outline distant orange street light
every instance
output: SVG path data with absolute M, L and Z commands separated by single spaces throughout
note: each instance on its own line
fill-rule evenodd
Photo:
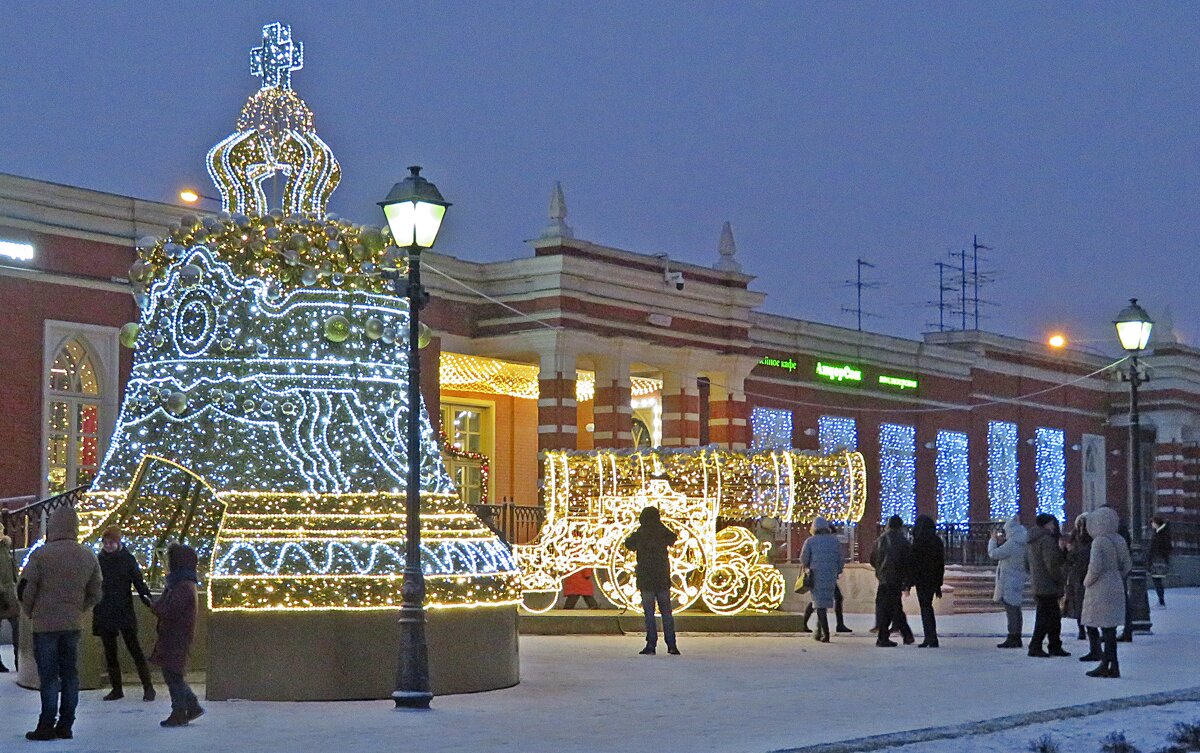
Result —
M 1065 336 L 1061 334 L 1054 334 L 1048 338 L 1047 343 L 1050 347 L 1057 348 L 1064 348 L 1067 344 L 1067 340 Z

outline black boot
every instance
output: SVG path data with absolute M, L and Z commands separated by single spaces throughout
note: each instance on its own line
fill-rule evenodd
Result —
M 5 673 L 9 672 L 9 670 L 5 665 L 1 659 L 0 662 L 0 673 Z
M 188 716 L 186 712 L 181 710 L 177 711 L 173 710 L 167 719 L 160 722 L 160 726 L 165 727 L 177 727 L 186 726 L 188 723 Z
M 27 732 L 25 736 L 27 740 L 36 741 L 47 741 L 57 739 L 55 728 L 53 723 L 44 723 L 39 721 L 35 730 Z
M 835 599 L 835 604 L 836 632 L 843 633 L 850 633 L 854 631 L 845 625 L 843 607 L 843 599 Z
M 815 637 L 817 641 L 828 643 L 830 640 L 830 634 L 827 611 L 824 609 L 817 609 L 817 633 Z
M 809 625 L 809 621 L 815 609 L 811 602 L 806 607 L 803 616 L 803 624 L 799 631 L 807 633 L 812 631 Z
M 60 722 L 55 726 L 54 731 L 55 737 L 58 739 L 68 740 L 73 739 L 72 722 Z
M 997 644 L 997 648 L 1005 649 L 1016 648 L 1022 648 L 1023 644 L 1020 636 L 1018 635 L 1010 634 L 1004 642 Z
M 137 663 L 138 675 L 143 687 L 143 702 L 153 702 L 156 697 L 156 693 L 149 668 L 144 660 Z

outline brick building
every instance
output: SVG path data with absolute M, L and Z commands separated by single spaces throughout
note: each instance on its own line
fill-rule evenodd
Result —
M 848 445 L 864 453 L 869 471 L 868 507 L 860 535 L 873 536 L 874 524 L 888 515 L 930 514 L 948 527 L 1045 510 L 1068 517 L 1107 502 L 1123 508 L 1127 492 L 1127 387 L 1113 376 L 1105 357 L 980 331 L 944 331 L 911 340 L 763 313 L 764 295 L 751 289 L 752 276 L 741 272 L 731 231 L 724 229 L 712 268 L 595 244 L 573 237 L 561 192 L 555 189 L 548 225 L 525 257 L 486 264 L 429 252 L 426 279 L 433 297 L 425 318 L 437 334 L 423 353 L 426 401 L 431 415 L 461 452 L 446 456 L 467 499 L 537 504 L 539 450 L 716 445 L 737 449 L 759 444 L 818 450 Z M 126 276 L 136 237 L 159 233 L 187 209 L 0 174 L 0 321 L 5 379 L 0 384 L 0 425 L 8 450 L 0 458 L 0 497 L 49 494 L 85 482 L 103 452 L 130 359 L 117 345 L 118 328 L 136 316 Z M 1145 360 L 1151 379 L 1142 389 L 1147 507 L 1180 522 L 1200 522 L 1200 350 L 1178 342 L 1164 318 Z

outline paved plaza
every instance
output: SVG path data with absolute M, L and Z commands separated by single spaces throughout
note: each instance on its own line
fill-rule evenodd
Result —
M 74 742 L 37 743 L 39 751 L 252 751 L 266 753 L 330 748 L 345 753 L 387 750 L 438 751 L 520 751 L 524 753 L 568 753 L 575 751 L 761 753 L 914 729 L 959 724 L 1200 685 L 1200 589 L 1171 591 L 1169 609 L 1153 609 L 1155 634 L 1121 646 L 1123 678 L 1114 681 L 1087 678 L 1076 659 L 1030 659 L 1022 651 L 995 650 L 1003 615 L 965 615 L 942 618 L 942 649 L 876 649 L 868 633 L 868 615 L 847 616 L 855 634 L 822 646 L 800 635 L 681 636 L 682 656 L 639 657 L 640 636 L 524 637 L 521 642 L 522 682 L 518 687 L 495 692 L 437 698 L 430 712 L 396 712 L 389 702 L 309 703 L 210 702 L 207 715 L 189 728 L 163 731 L 156 723 L 169 712 L 164 688 L 157 703 L 99 701 L 104 691 L 86 691 L 82 697 Z M 20 737 L 36 718 L 37 695 L 14 685 L 8 677 L 0 681 L 0 751 L 35 746 Z M 1066 646 L 1078 656 L 1084 646 L 1071 636 Z M 961 739 L 957 750 L 973 749 Z

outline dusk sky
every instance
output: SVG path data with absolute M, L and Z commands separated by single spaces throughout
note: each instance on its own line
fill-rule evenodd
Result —
M 970 244 L 973 232 L 994 249 L 986 266 L 999 274 L 982 296 L 996 303 L 982 328 L 1038 340 L 1059 327 L 1083 344 L 1114 351 L 1113 316 L 1135 295 L 1158 317 L 1169 304 L 1184 341 L 1200 343 L 1200 3 L 792 3 L 666 2 L 239 3 L 7 3 L 0 31 L 0 171 L 166 202 L 185 184 L 213 193 L 202 159 L 209 146 L 231 132 L 242 103 L 258 86 L 247 61 L 265 23 L 282 20 L 304 44 L 305 64 L 292 83 L 315 112 L 317 130 L 342 162 L 343 178 L 329 209 L 358 221 L 383 222 L 375 203 L 416 162 L 454 204 L 436 250 L 468 259 L 493 260 L 531 254 L 525 241 L 543 228 L 551 185 L 561 179 L 576 236 L 599 243 L 711 266 L 723 221 L 731 220 L 742 264 L 774 312 L 852 327 L 853 290 L 840 287 L 863 256 L 883 288 L 866 293 L 867 328 L 916 338 L 938 314 L 920 304 L 937 298 L 937 262 Z

